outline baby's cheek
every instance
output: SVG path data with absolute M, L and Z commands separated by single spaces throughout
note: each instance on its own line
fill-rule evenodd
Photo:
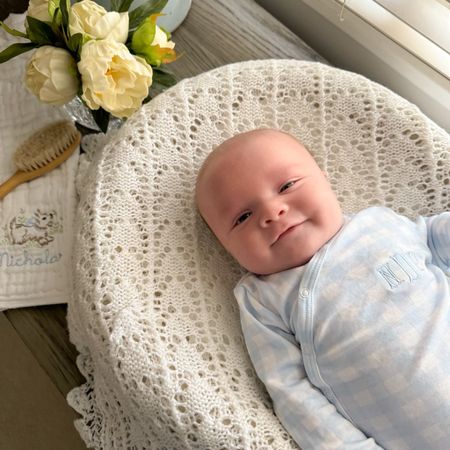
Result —
M 265 261 L 266 257 L 260 249 L 249 246 L 241 247 L 238 252 L 234 255 L 235 259 L 239 262 L 241 266 L 252 272 L 258 272 L 260 265 Z

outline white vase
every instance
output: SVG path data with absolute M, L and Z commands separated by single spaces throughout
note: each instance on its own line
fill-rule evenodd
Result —
M 167 4 L 161 12 L 163 15 L 157 19 L 157 24 L 172 33 L 182 22 L 186 16 L 191 6 L 191 0 L 168 0 Z M 129 9 L 132 10 L 143 4 L 148 2 L 148 0 L 134 0 Z M 99 4 L 107 9 L 110 9 L 110 0 L 94 0 Z

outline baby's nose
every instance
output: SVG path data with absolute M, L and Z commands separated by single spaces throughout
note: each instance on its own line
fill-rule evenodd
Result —
M 261 226 L 267 226 L 274 222 L 278 221 L 288 210 L 288 207 L 285 203 L 275 202 L 268 205 L 264 208 L 263 213 L 261 217 Z

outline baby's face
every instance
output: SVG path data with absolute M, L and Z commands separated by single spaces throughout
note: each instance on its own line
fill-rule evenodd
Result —
M 276 131 L 262 130 L 240 135 L 225 143 L 209 162 L 199 180 L 197 187 L 197 201 L 200 212 L 221 243 L 244 268 L 256 274 L 270 274 L 304 264 L 329 240 L 337 233 L 343 222 L 341 209 L 326 177 L 312 157 L 302 145 L 290 136 Z

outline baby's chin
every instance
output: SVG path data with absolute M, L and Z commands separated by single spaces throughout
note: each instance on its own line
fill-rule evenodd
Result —
M 265 276 L 266 275 L 270 275 L 301 266 L 308 263 L 314 255 L 314 251 L 311 255 L 303 256 L 294 260 L 290 261 L 285 260 L 281 261 L 274 261 L 268 262 L 264 264 L 248 265 L 248 266 L 241 264 L 246 270 L 257 275 Z
M 269 275 L 277 273 L 307 264 L 322 247 L 327 243 L 330 238 L 329 234 L 323 236 L 319 236 L 305 243 L 290 246 L 283 251 L 273 255 L 266 259 L 263 258 L 257 259 L 250 264 L 248 261 L 240 261 L 240 264 L 247 270 L 257 275 Z

